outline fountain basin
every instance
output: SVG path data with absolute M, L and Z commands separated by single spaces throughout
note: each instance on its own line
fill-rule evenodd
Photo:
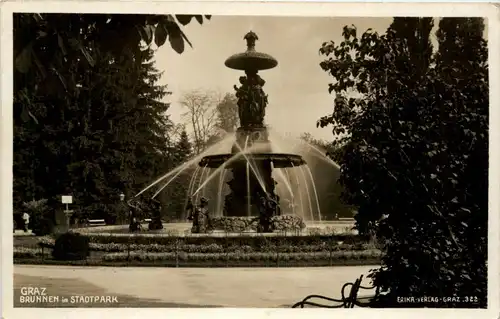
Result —
M 227 165 L 227 168 L 231 168 L 235 164 L 237 165 L 242 163 L 246 163 L 247 160 L 254 161 L 269 161 L 273 163 L 274 168 L 284 168 L 301 166 L 306 164 L 305 160 L 299 155 L 294 154 L 276 153 L 254 153 L 250 154 L 247 154 L 243 157 L 239 159 L 234 160 L 229 164 L 224 164 L 236 155 L 234 154 L 220 154 L 207 156 L 203 157 L 199 163 L 200 167 L 217 168 L 223 165 Z
M 246 71 L 247 70 L 264 70 L 271 69 L 277 66 L 278 63 L 277 60 L 270 55 L 265 53 L 253 51 L 247 51 L 247 52 L 235 54 L 228 58 L 225 62 L 226 66 L 233 69 Z

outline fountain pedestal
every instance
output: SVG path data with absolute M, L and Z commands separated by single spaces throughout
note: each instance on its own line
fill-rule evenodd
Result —
M 266 82 L 258 74 L 259 70 L 271 69 L 277 66 L 277 61 L 271 55 L 255 51 L 255 41 L 259 39 L 254 32 L 250 31 L 244 38 L 247 42 L 247 51 L 231 56 L 226 60 L 225 65 L 230 68 L 245 71 L 245 75 L 239 78 L 240 86 L 235 88 L 238 101 L 238 112 L 241 126 L 237 131 L 236 141 L 232 149 L 233 154 L 242 152 L 247 161 L 235 163 L 232 167 L 233 179 L 228 183 L 231 191 L 225 200 L 225 216 L 262 216 L 266 200 L 278 200 L 274 191 L 276 182 L 272 179 L 272 164 L 271 159 L 257 159 L 252 157 L 252 153 L 271 153 L 271 147 L 269 142 L 267 129 L 264 124 L 265 110 L 268 103 L 267 97 L 262 88 Z M 269 227 L 263 227 L 267 232 Z
M 232 167 L 233 179 L 228 182 L 231 192 L 226 196 L 224 209 L 226 216 L 259 216 L 261 211 L 262 198 L 267 199 L 276 199 L 275 188 L 276 181 L 271 177 L 272 171 L 271 159 L 261 160 L 251 160 L 253 168 L 250 168 L 250 164 L 243 162 L 235 163 Z

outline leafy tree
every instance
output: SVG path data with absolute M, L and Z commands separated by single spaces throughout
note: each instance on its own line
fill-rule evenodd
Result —
M 192 137 L 193 141 L 193 147 L 195 154 L 199 154 L 208 146 L 209 142 L 215 140 L 217 135 L 217 123 L 216 96 L 213 92 L 197 90 L 195 90 L 184 93 L 179 103 L 187 110 L 183 115 L 187 120 L 193 131 Z
M 238 108 L 237 103 L 237 99 L 235 95 L 230 93 L 226 93 L 220 102 L 216 105 L 217 115 L 217 121 L 216 126 L 220 129 L 227 133 L 234 132 L 239 125 Z
M 211 16 L 191 15 L 139 15 L 117 14 L 48 14 L 34 13 L 32 14 L 15 14 L 14 19 L 14 61 L 16 76 L 21 78 L 14 93 L 14 100 L 25 101 L 34 90 L 49 90 L 64 95 L 75 94 L 76 83 L 73 76 L 63 76 L 69 64 L 76 60 L 86 64 L 87 68 L 94 67 L 100 55 L 111 54 L 117 58 L 125 51 L 129 51 L 138 58 L 143 52 L 143 42 L 148 46 L 154 41 L 157 46 L 162 46 L 168 38 L 171 47 L 180 54 L 184 51 L 185 43 L 191 44 L 181 29 L 181 25 L 188 25 L 194 17 L 200 24 Z M 36 121 L 32 103 L 22 103 L 24 115 Z M 35 84 L 32 77 L 36 75 L 44 80 Z
M 438 33 L 439 49 L 433 57 L 429 37 L 434 21 L 428 18 L 396 18 L 385 34 L 381 35 L 368 30 L 358 38 L 354 27 L 344 27 L 344 41 L 338 45 L 332 42 L 323 44 L 320 52 L 329 57 L 319 65 L 336 79 L 329 87 L 337 96 L 333 113 L 319 120 L 318 126 L 332 125 L 334 133 L 341 136 L 342 152 L 337 156 L 341 168 L 341 179 L 346 203 L 359 207 L 356 217 L 358 229 L 363 233 L 372 230 L 386 243 L 382 267 L 372 274 L 375 284 L 384 295 L 377 300 L 384 306 L 419 306 L 415 304 L 397 304 L 397 296 L 477 296 L 477 303 L 467 303 L 466 307 L 486 307 L 487 162 L 488 102 L 487 49 L 482 35 L 482 19 L 441 19 Z M 463 303 L 449 302 L 425 306 L 465 307 Z M 459 70 L 462 65 L 467 65 L 463 73 Z
M 165 188 L 158 195 L 164 209 L 164 216 L 178 220 L 182 219 L 187 196 L 188 196 L 188 188 L 194 171 L 194 167 L 186 167 L 182 173 L 178 176 Z M 192 146 L 185 128 L 183 128 L 181 132 L 178 140 L 173 147 L 171 151 L 173 157 L 172 168 L 182 165 L 189 160 L 193 153 Z
M 169 105 L 158 101 L 167 93 L 165 88 L 156 84 L 161 75 L 153 66 L 151 59 L 154 52 L 150 49 L 133 50 L 127 47 L 118 51 L 108 45 L 105 30 L 94 27 L 102 20 L 102 15 L 47 15 L 45 24 L 60 23 L 59 30 L 70 30 L 88 41 L 82 43 L 82 50 L 97 52 L 92 60 L 92 66 L 73 51 L 67 51 L 64 61 L 57 70 L 63 84 L 69 79 L 71 83 L 68 90 L 60 90 L 60 86 L 52 83 L 37 68 L 28 68 L 24 72 L 15 71 L 14 88 L 20 98 L 14 100 L 14 148 L 16 156 L 14 160 L 14 189 L 16 206 L 26 198 L 47 198 L 51 208 L 59 204 L 58 196 L 71 191 L 84 216 L 94 214 L 113 218 L 110 214 L 120 192 L 133 193 L 153 178 L 171 158 L 165 156 L 172 124 L 165 115 Z M 45 66 L 54 59 L 51 54 L 61 49 L 58 42 L 37 40 L 37 53 L 30 53 Z M 40 24 L 32 24 L 31 15 L 16 15 L 14 33 L 17 40 L 32 27 L 36 31 Z
M 181 132 L 179 140 L 176 145 L 176 161 L 177 163 L 181 163 L 185 161 L 191 157 L 192 153 L 192 146 L 187 133 L 186 129 L 184 128 Z

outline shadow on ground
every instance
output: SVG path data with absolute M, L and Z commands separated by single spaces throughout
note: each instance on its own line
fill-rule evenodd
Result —
M 111 308 L 128 308 L 203 308 L 214 308 L 223 306 L 210 305 L 188 304 L 170 303 L 159 300 L 138 298 L 130 295 L 119 295 L 107 292 L 105 289 L 79 279 L 63 279 L 43 277 L 20 275 L 14 274 L 14 307 L 45 308 Z M 41 302 L 25 303 L 21 302 L 21 287 L 45 287 L 47 296 L 58 296 L 59 301 L 51 303 L 47 302 Z M 71 300 L 71 296 L 116 296 L 117 302 L 113 303 L 81 303 L 61 302 L 64 297 Z

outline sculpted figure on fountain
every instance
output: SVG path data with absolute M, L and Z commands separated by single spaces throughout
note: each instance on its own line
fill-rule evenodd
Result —
M 208 209 L 208 201 L 206 198 L 202 197 L 199 205 L 194 208 L 191 202 L 190 216 L 188 216 L 188 220 L 192 220 L 193 223 L 191 231 L 193 233 L 207 233 L 210 227 L 210 217 Z
M 156 230 L 163 229 L 163 226 L 161 218 L 161 203 L 157 200 L 153 198 L 152 197 L 149 201 L 150 217 L 151 220 L 148 225 L 149 230 Z
M 272 211 L 270 210 L 269 199 L 264 196 L 260 196 L 259 211 L 259 221 L 257 231 L 260 232 L 271 232 L 273 231 L 271 217 L 272 219 Z
M 251 127 L 253 126 L 262 127 L 265 114 L 265 109 L 268 103 L 268 98 L 262 88 L 265 82 L 257 73 L 256 71 L 246 71 L 246 76 L 239 77 L 240 87 L 234 86 L 238 100 L 237 104 L 241 127 Z
M 264 124 L 265 113 L 268 102 L 268 98 L 263 89 L 265 82 L 259 75 L 258 71 L 274 68 L 278 63 L 272 56 L 255 50 L 255 43 L 258 38 L 254 32 L 250 31 L 244 37 L 247 43 L 247 52 L 236 54 L 228 58 L 225 63 L 227 67 L 245 72 L 245 76 L 238 77 L 240 86 L 235 85 L 240 125 L 236 133 L 236 142 L 231 149 L 231 153 L 238 153 L 242 150 L 250 148 L 258 143 L 258 148 L 251 149 L 251 153 L 269 154 L 272 150 L 269 142 L 267 128 Z M 275 200 L 275 182 L 272 178 L 272 166 L 270 161 L 266 159 L 253 160 L 246 158 L 247 162 L 235 163 L 232 167 L 233 180 L 228 183 L 231 191 L 226 197 L 225 206 L 225 214 L 233 216 L 259 215 L 259 232 L 272 232 L 272 226 L 271 218 L 276 214 L 279 201 Z M 275 205 L 268 201 L 271 197 Z
M 143 214 L 143 210 L 142 206 L 143 206 L 141 202 L 135 199 L 131 199 L 127 201 L 127 205 L 128 205 L 130 209 L 129 214 L 129 231 L 131 232 L 135 232 L 140 230 L 141 229 L 140 218 Z

